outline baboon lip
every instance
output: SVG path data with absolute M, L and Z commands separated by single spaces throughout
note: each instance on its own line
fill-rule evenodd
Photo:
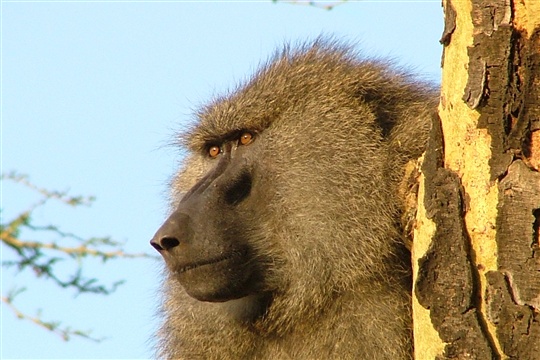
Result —
M 230 255 L 223 255 L 219 257 L 208 260 L 205 260 L 196 262 L 183 266 L 176 268 L 174 272 L 178 274 L 181 274 L 186 272 L 203 266 L 216 264 L 230 259 L 234 257 L 231 253 Z

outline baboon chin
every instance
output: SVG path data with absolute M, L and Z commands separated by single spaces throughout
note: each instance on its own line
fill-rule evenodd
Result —
M 191 263 L 190 265 L 174 270 L 172 281 L 178 281 L 189 295 L 194 298 L 201 301 L 216 302 L 220 302 L 237 299 L 245 296 L 250 293 L 250 271 L 245 265 L 246 260 L 242 257 L 237 257 L 233 255 L 225 255 L 228 257 L 204 260 L 200 263 Z
M 168 274 L 164 278 L 163 324 L 159 332 L 158 358 L 178 359 L 410 359 L 412 355 L 409 257 L 400 238 L 399 224 L 401 200 L 397 189 L 407 162 L 420 156 L 423 151 L 437 99 L 436 90 L 381 62 L 364 60 L 345 45 L 320 39 L 295 49 L 285 48 L 244 85 L 201 108 L 194 126 L 180 136 L 182 145 L 189 151 L 184 163 L 172 182 L 171 214 L 150 242 L 165 259 Z

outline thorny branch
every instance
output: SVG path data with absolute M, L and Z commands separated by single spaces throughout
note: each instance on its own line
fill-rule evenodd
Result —
M 65 341 L 69 341 L 72 336 L 77 336 L 96 342 L 100 342 L 106 338 L 95 338 L 90 336 L 90 331 L 84 331 L 73 329 L 70 327 L 62 327 L 61 322 L 55 321 L 46 321 L 42 319 L 39 311 L 37 316 L 29 316 L 18 309 L 13 302 L 14 297 L 24 291 L 25 291 L 25 287 L 20 289 L 14 290 L 7 295 L 9 296 L 1 296 L 2 300 L 14 313 L 17 318 L 30 321 L 39 326 L 60 336 Z
M 56 225 L 36 225 L 33 221 L 32 215 L 36 209 L 43 206 L 50 200 L 56 200 L 67 205 L 75 207 L 83 205 L 90 206 L 94 200 L 94 197 L 72 196 L 66 192 L 52 191 L 38 187 L 29 181 L 27 176 L 13 172 L 1 176 L 2 181 L 8 180 L 22 185 L 38 194 L 39 200 L 18 215 L 12 220 L 5 222 L 3 216 L 0 225 L 0 240 L 10 249 L 14 251 L 14 259 L 2 261 L 2 266 L 15 268 L 19 272 L 31 269 L 36 277 L 50 280 L 59 287 L 74 289 L 77 294 L 86 293 L 94 293 L 107 295 L 115 291 L 118 286 L 122 284 L 125 280 L 118 280 L 114 282 L 110 286 L 100 283 L 100 279 L 83 276 L 84 258 L 91 258 L 100 260 L 104 263 L 109 259 L 151 257 L 148 253 L 132 254 L 124 251 L 121 243 L 106 237 L 94 237 L 86 239 L 75 234 L 63 231 Z M 73 336 L 77 336 L 96 341 L 102 340 L 90 336 L 88 332 L 78 330 L 67 327 L 62 327 L 59 321 L 44 321 L 39 313 L 35 316 L 30 316 L 19 310 L 14 304 L 14 298 L 26 290 L 26 288 L 14 289 L 6 295 L 2 295 L 2 302 L 8 306 L 18 318 L 28 320 L 44 328 L 57 334 L 67 341 Z M 66 277 L 58 275 L 57 265 L 62 262 L 75 266 L 72 274 Z M 55 240 L 42 241 L 26 239 L 39 236 L 51 238 Z

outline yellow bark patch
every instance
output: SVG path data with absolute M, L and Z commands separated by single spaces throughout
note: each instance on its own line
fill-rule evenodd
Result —
M 489 164 L 491 139 L 486 130 L 477 128 L 479 113 L 468 106 L 462 98 L 467 83 L 469 58 L 466 49 L 473 44 L 473 24 L 471 16 L 472 6 L 471 1 L 453 0 L 452 4 L 456 12 L 456 28 L 448 45 L 445 50 L 441 95 L 439 110 L 444 138 L 445 167 L 454 171 L 459 175 L 466 194 L 467 205 L 465 222 L 471 241 L 473 252 L 472 256 L 479 274 L 482 297 L 485 293 L 486 284 L 485 272 L 497 269 L 497 249 L 495 239 L 495 229 L 498 195 L 497 184 L 490 182 L 490 169 Z M 413 304 L 416 359 L 433 359 L 444 350 L 444 344 L 431 324 L 428 310 L 421 307 L 414 298 Z M 426 251 L 433 233 L 435 225 L 427 219 L 423 207 L 419 205 L 417 223 L 418 227 L 413 248 L 413 271 L 416 276 L 417 261 Z M 496 338 L 494 327 L 487 321 L 492 338 Z M 423 195 L 419 194 L 419 204 L 422 204 Z M 486 319 L 484 305 L 480 309 Z M 420 191 L 424 188 L 421 184 Z
M 468 66 L 469 60 L 466 49 L 473 45 L 473 22 L 471 16 L 472 6 L 470 1 L 454 0 L 452 2 L 457 14 L 456 23 L 456 30 L 452 36 L 452 40 L 445 49 L 444 67 L 442 77 L 441 101 L 439 108 L 439 115 L 441 119 L 445 146 L 445 167 L 455 171 L 460 177 L 465 192 L 466 206 L 465 224 L 471 240 L 472 252 L 472 259 L 479 275 L 481 296 L 484 296 L 487 284 L 485 276 L 486 271 L 497 270 L 497 247 L 495 237 L 498 195 L 497 182 L 491 182 L 489 160 L 491 156 L 491 138 L 486 129 L 478 129 L 479 113 L 468 106 L 462 98 L 468 77 Z M 496 339 L 494 326 L 488 321 L 486 321 L 492 338 Z M 486 320 L 485 306 L 482 300 L 480 310 Z
M 514 7 L 514 24 L 517 29 L 525 32 L 527 37 L 530 37 L 534 30 L 539 26 L 540 22 L 540 1 L 536 0 L 524 0 L 520 1 L 516 1 L 513 3 Z
M 413 314 L 415 360 L 431 360 L 435 359 L 437 355 L 441 355 L 446 344 L 441 340 L 437 332 L 432 325 L 429 310 L 420 305 L 415 295 L 413 298 Z M 418 260 L 426 254 L 436 229 L 435 223 L 427 218 L 426 211 L 423 202 L 425 188 L 424 183 L 424 176 L 420 174 L 419 181 L 418 199 L 419 199 L 417 211 L 416 224 L 414 231 L 414 240 L 412 248 L 413 283 L 415 285 L 418 274 Z M 415 290 L 413 285 L 413 295 Z

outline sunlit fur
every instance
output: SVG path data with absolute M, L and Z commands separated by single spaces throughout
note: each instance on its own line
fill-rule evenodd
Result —
M 228 208 L 212 207 L 204 210 L 208 220 L 223 216 L 231 226 L 223 231 L 238 231 L 252 250 L 248 262 L 264 272 L 260 281 L 246 285 L 241 298 L 218 302 L 197 300 L 189 296 L 173 273 L 164 278 L 163 323 L 158 336 L 157 357 L 179 359 L 408 359 L 412 354 L 409 257 L 399 237 L 400 200 L 396 192 L 404 163 L 422 154 L 437 98 L 434 89 L 381 61 L 364 60 L 348 47 L 331 41 L 317 40 L 299 47 L 288 47 L 278 53 L 245 84 L 204 106 L 197 115 L 198 122 L 180 137 L 189 153 L 173 183 L 172 209 L 176 208 L 187 191 L 219 162 L 207 154 L 211 145 L 233 142 L 235 134 L 244 130 L 254 134 L 252 141 L 242 149 L 241 165 L 249 169 L 252 181 L 249 196 L 234 208 L 237 213 L 230 220 Z

